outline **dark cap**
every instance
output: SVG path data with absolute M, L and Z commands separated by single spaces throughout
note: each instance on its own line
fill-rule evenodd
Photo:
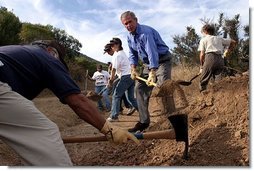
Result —
M 64 46 L 55 40 L 38 40 L 31 43 L 33 45 L 37 45 L 43 48 L 46 48 L 50 46 L 51 47 L 55 48 L 57 51 L 58 52 L 60 61 L 64 64 L 67 69 L 68 69 L 68 67 L 64 60 L 64 58 L 66 55 L 66 50 Z
M 110 43 L 113 44 L 117 44 L 121 46 L 122 46 L 122 41 L 118 38 L 112 38 L 114 39 L 110 40 Z
M 66 53 L 65 47 L 56 41 L 54 40 L 38 40 L 31 43 L 33 45 L 37 45 L 47 47 L 49 46 L 54 48 L 58 51 L 60 58 L 65 58 L 63 57 L 67 54 Z
M 107 51 L 108 53 L 111 49 L 112 44 L 110 43 L 109 43 L 105 45 L 104 48 L 104 55 Z

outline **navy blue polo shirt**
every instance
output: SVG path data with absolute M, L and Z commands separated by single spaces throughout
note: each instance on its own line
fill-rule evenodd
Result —
M 23 46 L 19 45 L 12 45 L 8 46 L 4 46 L 0 47 L 0 63 L 4 64 L 0 66 L 0 82 L 8 83 L 12 90 L 20 94 L 30 100 L 34 99 L 43 89 L 48 88 L 64 103 L 64 97 L 74 93 L 80 93 L 80 89 L 70 76 L 67 70 L 63 64 L 57 59 L 53 57 L 45 50 L 38 46 L 27 45 Z

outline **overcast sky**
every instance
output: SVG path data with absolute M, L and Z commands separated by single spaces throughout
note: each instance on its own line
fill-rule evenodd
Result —
M 185 33 L 186 26 L 193 26 L 199 35 L 202 24 L 200 19 L 206 18 L 217 22 L 218 20 L 219 13 L 223 12 L 228 18 L 233 18 L 235 14 L 240 14 L 241 25 L 245 25 L 249 24 L 249 0 L 163 0 L 1 0 L 0 5 L 5 7 L 12 11 L 19 18 L 21 22 L 28 22 L 33 24 L 52 25 L 57 28 L 63 29 L 70 35 L 79 40 L 83 45 L 81 52 L 97 60 L 104 62 L 111 61 L 111 57 L 107 55 L 103 55 L 103 49 L 105 44 L 113 37 L 118 37 L 122 39 L 125 51 L 128 55 L 128 50 L 126 40 L 127 31 L 120 22 L 120 16 L 124 11 L 129 10 L 134 11 L 138 19 L 139 23 L 152 26 L 159 32 L 166 43 L 171 48 L 173 48 L 172 37 L 175 35 L 181 35 Z

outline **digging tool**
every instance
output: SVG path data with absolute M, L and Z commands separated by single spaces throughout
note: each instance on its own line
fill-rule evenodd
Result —
M 153 139 L 173 139 L 175 138 L 173 129 L 170 130 L 158 131 L 142 133 L 135 133 L 134 136 L 138 139 L 148 139 L 146 140 Z M 92 136 L 90 137 L 64 137 L 63 140 L 64 143 L 75 143 L 90 142 L 107 141 L 107 140 L 106 136 Z
M 139 76 L 136 76 L 137 79 L 142 81 L 147 82 L 147 80 Z M 151 85 L 155 86 L 153 87 L 158 87 L 156 83 L 152 82 L 151 81 Z
M 157 131 L 141 133 L 135 133 L 134 135 L 137 139 L 142 140 L 161 139 L 176 139 L 176 142 L 181 141 L 185 142 L 185 148 L 183 153 L 183 157 L 184 159 L 188 159 L 188 150 L 189 146 L 188 133 L 188 118 L 186 114 L 178 114 L 176 115 L 172 115 L 168 117 L 174 129 L 165 130 L 161 131 Z M 74 136 L 70 137 L 64 137 L 62 138 L 64 143 L 77 143 L 90 142 L 107 141 L 107 140 L 106 136 L 95 136 L 89 137 L 77 136 Z
M 193 80 L 197 78 L 200 74 L 199 72 L 198 74 L 193 77 L 188 81 L 180 80 L 175 81 L 180 85 L 188 86 L 191 85 Z
M 107 90 L 109 88 L 108 85 L 106 87 L 102 89 L 99 93 L 91 92 L 91 91 L 87 93 L 86 97 L 94 101 L 99 101 L 103 96 L 102 97 L 103 92 Z M 120 80 L 119 79 L 118 77 L 117 80 L 116 78 L 113 82 L 113 85 Z
M 181 80 L 177 80 L 176 83 L 179 83 L 177 84 L 187 86 L 191 85 L 192 81 L 197 78 L 200 74 L 201 73 L 198 74 L 193 77 L 188 81 Z M 147 80 L 139 76 L 136 76 L 137 79 L 142 81 L 147 82 Z M 155 87 L 159 87 L 158 88 L 160 87 L 155 83 L 154 82 L 150 83 Z

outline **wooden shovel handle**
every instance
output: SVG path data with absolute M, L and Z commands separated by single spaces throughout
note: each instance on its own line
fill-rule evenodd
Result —
M 142 81 L 147 82 L 147 80 L 139 76 L 136 76 L 137 79 Z M 152 85 L 155 87 L 157 87 L 157 84 L 153 82 L 151 82 L 151 86 Z
M 198 74 L 191 78 L 189 82 L 191 82 L 201 74 L 199 72 Z
M 171 130 L 155 131 L 154 132 L 138 133 L 137 133 L 133 135 L 138 139 L 175 139 L 175 133 L 173 129 L 169 129 Z M 72 136 L 68 137 L 64 137 L 62 138 L 64 143 L 75 143 L 92 142 L 107 141 L 107 140 L 106 136 L 94 136 L 90 137 L 78 136 Z

